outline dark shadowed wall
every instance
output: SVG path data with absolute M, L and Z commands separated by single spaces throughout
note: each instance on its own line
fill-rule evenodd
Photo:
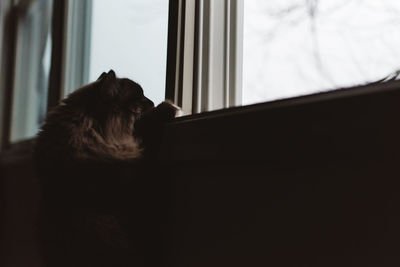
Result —
M 386 86 L 340 91 L 319 95 L 209 113 L 177 119 L 166 127 L 160 157 L 164 192 L 150 202 L 167 208 L 165 218 L 153 223 L 156 230 L 163 229 L 163 266 L 399 266 L 400 212 L 400 164 L 400 127 L 398 121 L 400 110 L 399 82 Z M 1 178 L 2 192 L 2 266 L 41 266 L 35 230 L 39 189 L 32 172 L 32 165 L 27 146 L 2 154 Z

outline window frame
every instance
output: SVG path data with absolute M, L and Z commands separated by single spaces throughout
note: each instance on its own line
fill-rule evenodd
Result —
M 12 0 L 6 0 L 2 1 L 2 7 L 0 11 L 2 41 L 0 63 L 1 67 L 4 71 L 0 73 L 0 122 L 1 129 L 0 132 L 0 151 L 10 147 L 10 141 L 11 111 L 12 105 L 11 101 L 12 97 L 12 89 L 14 85 L 13 77 L 14 77 L 16 45 L 16 41 L 17 35 L 16 36 L 17 24 L 17 9 Z
M 176 76 L 178 65 L 179 60 L 178 59 L 179 55 L 178 42 L 178 36 L 181 36 L 180 29 L 180 12 L 181 14 L 180 5 L 181 5 L 180 0 L 169 0 L 169 15 L 167 50 L 167 57 L 166 80 L 166 87 L 165 98 L 174 102 L 176 93 L 175 94 L 176 83 L 177 81 Z
M 170 90 L 167 96 L 183 109 L 184 114 L 188 115 L 218 109 L 241 105 L 242 77 L 243 31 L 243 10 L 244 0 L 176 0 L 178 8 L 179 6 L 177 29 L 176 68 L 174 85 L 174 91 Z
M 64 31 L 66 28 L 67 0 L 59 0 L 53 2 L 53 14 L 51 34 L 52 34 L 52 44 L 51 67 L 50 76 L 49 80 L 48 97 L 48 104 L 47 106 L 48 110 L 57 105 L 62 96 L 63 58 L 65 46 L 65 40 L 66 36 Z
M 245 112 L 248 108 L 240 108 L 241 88 L 241 78 L 242 66 L 241 57 L 243 50 L 243 11 L 243 0 L 169 0 L 166 84 L 165 98 L 173 101 L 182 107 L 187 115 L 199 113 L 211 110 L 228 108 L 235 105 L 235 109 L 223 110 L 224 114 Z M 53 3 L 51 68 L 48 95 L 48 109 L 54 107 L 66 93 L 68 77 L 74 77 L 75 81 L 82 80 L 82 76 L 68 71 L 73 71 L 73 67 L 82 62 L 76 58 L 66 62 L 69 56 L 67 47 L 77 47 L 83 51 L 88 48 L 84 44 L 86 39 L 83 34 L 73 42 L 66 40 L 75 32 L 78 24 L 90 27 L 86 20 L 77 21 L 71 27 L 72 10 L 85 9 L 81 1 L 72 8 L 69 2 L 74 0 L 58 0 Z M 4 40 L 2 48 L 1 65 L 6 71 L 1 74 L 0 86 L 1 94 L 0 124 L 3 128 L 0 132 L 0 151 L 7 149 L 16 145 L 10 143 L 11 107 L 11 102 L 15 60 L 15 53 L 17 9 L 12 0 L 7 0 L 2 2 L 3 7 L 1 11 L 7 16 L 0 16 Z M 210 59 L 217 54 L 215 45 L 221 44 L 221 40 L 216 40 L 209 34 L 215 34 L 223 37 L 224 53 L 218 54 L 216 61 L 211 64 Z M 223 78 L 218 81 L 219 87 L 215 86 L 213 77 L 199 74 L 205 73 L 209 74 L 217 71 Z M 210 33 L 210 29 L 215 23 L 217 16 L 223 23 L 223 27 L 219 28 L 217 32 Z M 186 116 L 188 120 L 212 116 L 215 112 Z M 275 101 L 257 105 L 257 109 L 275 105 Z M 209 17 L 205 11 L 214 7 L 213 14 Z M 300 99 L 316 99 L 313 94 Z M 88 12 L 89 2 L 84 12 Z M 342 97 L 348 97 L 344 94 L 338 93 Z M 375 90 L 381 85 L 374 86 Z

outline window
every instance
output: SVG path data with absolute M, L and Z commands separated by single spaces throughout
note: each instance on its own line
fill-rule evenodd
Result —
M 165 86 L 167 51 L 168 15 L 168 1 L 162 0 L 120 0 L 110 1 L 106 0 L 84 1 L 73 0 L 69 2 L 70 15 L 68 21 L 69 32 L 67 53 L 70 60 L 65 67 L 69 70 L 69 76 L 65 80 L 66 85 L 65 95 L 84 84 L 97 79 L 102 72 L 114 69 L 119 77 L 127 77 L 141 84 L 145 91 L 146 95 L 156 103 L 162 102 L 165 96 Z
M 44 120 L 47 110 L 58 103 L 58 101 L 76 89 L 98 78 L 102 72 L 114 69 L 119 77 L 127 77 L 141 84 L 147 96 L 157 104 L 165 99 L 168 32 L 169 10 L 169 0 L 117 0 L 113 1 L 103 0 L 62 0 L 58 1 L 46 0 L 5 0 L 1 2 L 0 23 L 0 33 L 4 38 L 1 44 L 1 64 L 5 71 L 1 73 L 0 86 L 1 102 L 6 104 L 1 106 L 0 123 L 2 127 L 1 138 L 1 147 L 35 137 Z
M 11 131 L 10 136 L 11 142 L 19 141 L 34 136 L 37 132 L 44 119 L 47 107 L 47 95 L 50 67 L 51 45 L 51 40 L 50 29 L 51 21 L 52 1 L 44 1 L 37 0 L 33 1 L 21 1 L 18 6 L 17 31 L 16 42 L 17 44 L 15 58 L 14 81 L 12 100 L 12 108 Z
M 307 1 L 281 0 L 203 0 L 195 1 L 186 0 L 185 4 L 183 45 L 181 49 L 186 54 L 182 60 L 183 68 L 181 81 L 194 79 L 190 90 L 181 82 L 180 86 L 193 92 L 192 101 L 186 101 L 186 110 L 193 113 L 292 97 L 365 84 L 387 78 L 396 78 L 399 72 L 400 38 L 396 33 L 399 20 L 400 3 L 394 0 L 376 1 L 344 1 L 313 0 Z M 185 101 L 181 103 L 185 110 Z
M 175 102 L 182 107 L 185 114 L 196 113 L 211 110 L 224 108 L 241 104 L 242 52 L 243 0 L 189 0 L 185 1 L 178 1 L 180 13 L 178 22 L 177 51 L 177 64 L 175 84 Z
M 162 0 L 121 0 L 115 1 L 101 0 L 93 1 L 90 68 L 89 79 L 94 80 L 104 71 L 112 68 L 121 76 L 130 78 L 140 83 L 144 89 L 147 96 L 156 103 L 162 102 L 165 96 L 165 85 L 167 50 L 168 14 L 168 1 Z
M 0 92 L 7 100 L 1 99 L 2 103 L 11 103 L 10 107 L 2 107 L 0 123 L 3 128 L 1 140 L 4 147 L 5 142 L 15 142 L 35 136 L 48 109 L 77 88 L 96 79 L 103 72 L 113 68 L 119 76 L 131 78 L 141 84 L 147 96 L 157 104 L 167 97 L 183 108 L 185 114 L 189 114 L 293 97 L 362 84 L 380 80 L 384 81 L 397 78 L 399 73 L 400 37 L 396 34 L 400 4 L 395 0 L 373 1 L 339 0 L 334 2 L 326 0 L 286 1 L 270 0 L 103 0 L 19 0 L 3 0 L 0 15 L 3 35 L 9 37 L 2 45 L 1 63 L 3 70 Z M 14 28 L 4 21 L 10 9 L 14 15 Z
M 359 1 L 345 0 L 334 1 L 324 0 L 299 1 L 293 0 L 244 0 L 243 96 L 243 104 L 247 104 L 296 96 L 368 83 L 378 80 L 400 69 L 400 36 L 396 34 L 398 30 L 400 10 L 400 2 L 393 0 L 384 0 L 380 1 L 370 0 Z

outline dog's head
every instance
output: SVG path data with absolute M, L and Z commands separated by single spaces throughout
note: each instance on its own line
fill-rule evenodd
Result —
M 113 116 L 132 117 L 132 119 L 136 119 L 142 115 L 142 113 L 154 108 L 154 103 L 146 97 L 144 95 L 143 90 L 140 85 L 133 81 L 125 78 L 117 78 L 113 70 L 111 70 L 107 73 L 102 73 L 98 80 L 77 90 L 70 95 L 62 103 L 81 110 L 86 114 L 98 120 L 102 120 Z
M 64 142 L 76 157 L 81 158 L 99 158 L 130 159 L 139 157 L 141 152 L 140 143 L 133 135 L 135 122 L 146 112 L 153 109 L 154 105 L 152 101 L 145 97 L 141 86 L 132 80 L 117 77 L 112 70 L 107 73 L 103 73 L 96 81 L 76 90 L 65 99 L 51 112 L 47 116 L 46 123 L 43 127 L 40 136 L 54 136 L 54 139 L 59 138 L 63 135 Z

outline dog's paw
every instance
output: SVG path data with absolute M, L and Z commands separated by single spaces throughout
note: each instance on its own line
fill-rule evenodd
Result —
M 183 114 L 182 109 L 177 106 L 172 103 L 173 102 L 167 101 L 165 101 L 161 103 L 154 109 L 156 109 L 158 114 L 163 120 L 168 121 L 176 117 L 182 116 Z
M 142 115 L 140 119 L 135 122 L 135 127 L 134 134 L 144 139 L 150 139 L 147 137 L 153 137 L 161 131 L 165 124 L 173 119 L 181 113 L 181 109 L 169 101 L 166 101 L 161 103 L 157 106 Z

